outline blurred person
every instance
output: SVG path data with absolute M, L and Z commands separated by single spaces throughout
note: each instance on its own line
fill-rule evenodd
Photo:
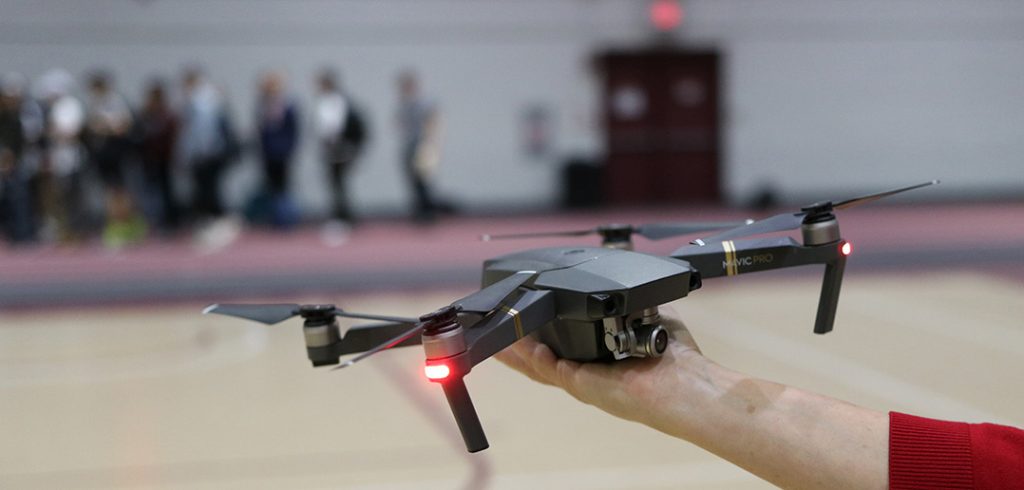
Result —
M 317 95 L 315 101 L 314 124 L 324 165 L 327 169 L 332 200 L 331 220 L 324 226 L 322 237 L 327 244 L 338 245 L 344 242 L 347 233 L 354 222 L 348 190 L 348 180 L 350 172 L 361 152 L 367 138 L 367 130 L 365 121 L 360 112 L 351 99 L 341 88 L 337 75 L 333 70 L 325 69 L 318 74 L 316 81 Z
M 126 182 L 127 162 L 130 140 L 130 132 L 133 126 L 133 116 L 127 103 L 115 89 L 113 79 L 109 73 L 99 71 L 90 75 L 85 138 L 93 166 L 98 171 L 104 187 L 105 199 L 105 224 L 103 234 L 104 244 L 114 249 L 141 242 L 146 232 L 145 222 L 137 211 Z
M 85 123 L 85 111 L 81 103 L 73 94 L 75 86 L 74 78 L 65 70 L 55 68 L 45 73 L 38 81 L 44 114 L 45 128 L 42 147 L 43 152 L 38 173 L 34 177 L 33 187 L 39 203 L 40 231 L 41 238 L 47 242 L 74 243 L 80 241 L 88 230 L 89 216 L 84 195 L 83 172 L 84 151 L 81 138 Z
M 127 103 L 115 89 L 111 75 L 98 70 L 89 76 L 85 140 L 95 167 L 106 186 L 120 190 L 125 187 L 124 176 L 124 168 L 128 147 L 129 132 L 132 128 L 133 118 Z
M 239 151 L 238 141 L 226 109 L 222 94 L 206 77 L 198 67 L 188 67 L 183 74 L 184 105 L 180 113 L 180 130 L 176 145 L 177 157 L 190 169 L 193 182 L 191 211 L 197 221 L 196 238 L 197 244 L 206 251 L 215 251 L 231 243 L 240 233 L 240 225 L 236 219 L 226 215 L 220 188 L 223 172 Z
M 7 84 L 20 100 L 20 117 L 23 139 L 22 149 L 19 166 L 19 179 L 23 186 L 24 199 L 17 200 L 23 207 L 14 211 L 19 223 L 17 233 L 28 241 L 37 241 L 38 220 L 37 215 L 38 206 L 36 188 L 33 183 L 38 181 L 37 177 L 41 171 L 44 155 L 43 146 L 45 142 L 46 118 L 42 105 L 32 96 L 28 79 L 18 74 L 12 74 L 7 80 Z
M 257 108 L 258 134 L 265 179 L 265 185 L 270 206 L 269 221 L 275 226 L 286 227 L 295 223 L 299 218 L 289 195 L 289 178 L 291 163 L 298 145 L 298 108 L 286 91 L 284 76 L 278 72 L 269 72 L 263 76 L 260 82 Z
M 31 238 L 30 197 L 22 166 L 22 157 L 26 139 L 21 115 L 23 85 L 17 75 L 7 74 L 0 82 L 0 222 L 3 226 L 4 233 L 12 244 L 27 241 Z
M 528 336 L 496 355 L 499 360 L 538 382 L 559 387 L 583 403 L 590 404 L 614 416 L 642 424 L 697 445 L 782 488 L 861 489 L 959 488 L 1000 489 L 1021 488 L 1024 483 L 1024 431 L 1007 426 L 940 421 L 894 412 L 874 411 L 818 394 L 748 376 L 719 365 L 704 356 L 690 332 L 676 317 L 664 314 L 662 324 L 674 335 L 663 357 L 619 361 L 612 363 L 579 363 L 559 358 L 545 345 Z
M 436 216 L 437 212 L 444 209 L 434 195 L 432 187 L 432 181 L 440 161 L 441 141 L 441 124 L 439 112 L 435 105 L 421 95 L 418 77 L 412 70 L 405 70 L 398 75 L 399 104 L 397 117 L 400 134 L 401 161 L 413 193 L 413 218 L 419 222 L 431 222 Z
M 178 129 L 178 119 L 170 105 L 165 83 L 156 79 L 148 85 L 138 119 L 138 136 L 139 152 L 142 160 L 146 194 L 153 199 L 155 205 L 154 222 L 165 232 L 173 232 L 179 225 L 179 209 L 174 190 L 173 159 Z

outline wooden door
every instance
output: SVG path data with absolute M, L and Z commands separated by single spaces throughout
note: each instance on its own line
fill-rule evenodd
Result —
M 604 78 L 603 109 L 607 148 L 607 168 L 604 186 L 608 202 L 616 204 L 716 203 L 720 196 L 719 171 L 719 66 L 717 53 L 668 50 L 652 51 L 606 53 L 599 58 Z

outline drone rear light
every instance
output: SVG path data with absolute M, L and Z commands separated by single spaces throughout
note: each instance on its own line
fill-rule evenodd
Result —
M 446 364 L 440 363 L 442 364 L 429 364 L 424 367 L 425 376 L 430 380 L 437 381 L 443 380 L 449 377 L 451 373 L 450 367 Z
M 849 256 L 852 252 L 852 244 L 849 242 L 845 242 L 841 245 L 840 250 L 840 252 L 845 256 Z

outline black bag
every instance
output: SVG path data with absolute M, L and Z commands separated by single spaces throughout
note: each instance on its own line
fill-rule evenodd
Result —
M 344 125 L 340 136 L 331 151 L 333 160 L 348 163 L 354 161 L 359 155 L 369 137 L 368 127 L 362 113 L 356 105 L 350 104 L 348 108 Z

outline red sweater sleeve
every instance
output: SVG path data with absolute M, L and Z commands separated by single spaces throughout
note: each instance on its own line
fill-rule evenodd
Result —
M 971 424 L 930 419 L 894 412 L 890 412 L 889 485 L 891 490 L 944 488 L 953 489 L 1024 489 L 1024 430 L 993 424 Z

